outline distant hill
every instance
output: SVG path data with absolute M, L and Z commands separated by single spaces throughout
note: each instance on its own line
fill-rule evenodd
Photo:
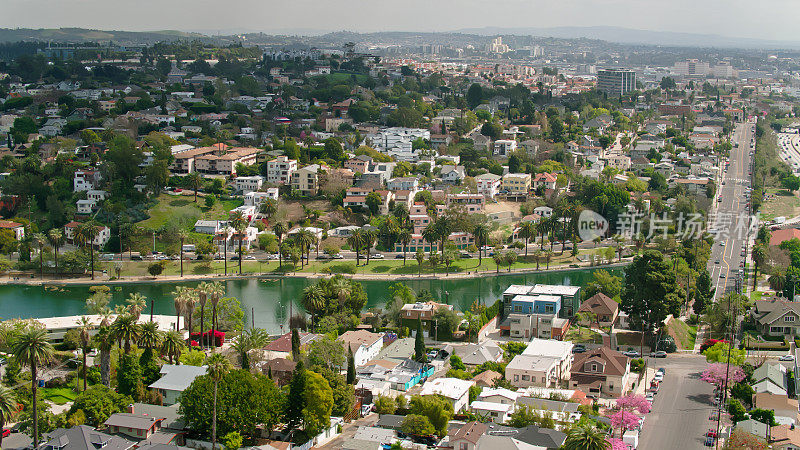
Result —
M 171 30 L 138 32 L 126 31 L 111 31 L 74 28 L 44 29 L 30 29 L 22 28 L 16 29 L 0 28 L 0 42 L 39 41 L 43 42 L 64 43 L 99 42 L 113 42 L 119 44 L 150 44 L 161 41 L 170 41 L 190 39 L 213 40 L 214 38 L 202 34 Z
M 800 42 L 766 40 L 705 34 L 642 30 L 618 27 L 603 26 L 593 27 L 531 27 L 519 28 L 489 27 L 454 30 L 454 32 L 484 35 L 500 35 L 505 34 L 538 36 L 568 39 L 583 38 L 595 39 L 626 44 L 635 44 L 669 46 L 740 48 L 800 48 Z

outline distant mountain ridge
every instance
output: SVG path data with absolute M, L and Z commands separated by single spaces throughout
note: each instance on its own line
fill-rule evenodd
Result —
M 769 40 L 695 33 L 643 30 L 620 27 L 606 26 L 580 27 L 572 26 L 562 27 L 497 27 L 467 28 L 455 30 L 451 32 L 484 35 L 527 35 L 568 39 L 585 38 L 594 39 L 625 44 L 637 44 L 663 46 L 674 46 L 740 48 L 790 48 L 795 49 L 800 47 L 800 42 Z
M 0 42 L 38 41 L 42 42 L 65 43 L 98 42 L 109 42 L 133 44 L 148 44 L 160 41 L 171 41 L 183 39 L 212 39 L 212 37 L 203 34 L 172 30 L 146 31 L 129 31 L 101 30 L 77 28 L 40 29 L 20 28 L 16 29 L 0 28 Z

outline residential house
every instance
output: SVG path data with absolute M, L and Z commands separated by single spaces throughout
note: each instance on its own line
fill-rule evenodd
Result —
M 431 302 L 420 302 L 404 304 L 401 309 L 400 316 L 401 325 L 410 329 L 415 334 L 419 323 L 422 320 L 423 337 L 435 336 L 436 328 L 433 318 L 436 312 L 441 309 L 448 310 L 453 310 L 453 306 L 451 305 L 429 301 Z
M 97 234 L 92 243 L 95 248 L 101 248 L 107 244 L 111 236 L 111 232 L 110 228 L 103 226 L 99 226 Z M 64 237 L 67 242 L 77 244 L 75 240 L 75 232 L 78 227 L 82 225 L 80 222 L 72 221 L 64 226 Z
M 384 190 L 375 190 L 355 187 L 347 189 L 345 198 L 343 200 L 343 206 L 346 208 L 359 208 L 365 211 L 369 210 L 369 207 L 367 203 L 367 197 L 373 192 L 379 195 L 380 199 L 377 213 L 381 215 L 385 215 L 389 213 L 389 205 L 394 198 L 394 196 L 392 192 Z
M 536 425 L 528 425 L 527 427 L 519 429 L 503 430 L 490 430 L 479 438 L 478 443 L 478 449 L 496 449 L 539 450 L 543 449 L 548 450 L 557 450 L 561 448 L 566 440 L 566 434 L 557 430 L 546 428 L 542 428 Z
M 456 194 L 448 194 L 446 198 L 446 204 L 447 208 L 456 208 L 463 207 L 463 212 L 470 214 L 478 214 L 483 213 L 485 204 L 485 197 L 481 194 L 460 193 Z
M 466 366 L 475 367 L 488 362 L 500 362 L 503 357 L 503 350 L 497 346 L 493 345 L 469 343 L 470 344 L 453 346 L 450 353 L 459 357 Z
M 497 372 L 491 370 L 487 370 L 476 375 L 471 379 L 476 385 L 485 389 L 494 386 L 497 380 L 502 379 L 503 375 Z
M 361 174 L 368 172 L 373 164 L 373 158 L 366 155 L 359 155 L 350 159 L 344 163 L 344 167 L 353 171 L 354 173 Z
M 548 173 L 544 172 L 542 173 L 537 173 L 532 181 L 532 185 L 534 190 L 544 189 L 547 190 L 554 190 L 556 187 L 557 178 L 557 174 L 553 173 Z
M 771 450 L 800 450 L 800 428 L 790 425 L 777 425 L 779 426 L 772 427 L 769 434 L 769 442 Z
M 10 230 L 13 234 L 16 240 L 19 241 L 23 240 L 25 237 L 25 228 L 23 224 L 11 221 L 5 220 L 0 220 L 0 230 Z
M 103 424 L 106 431 L 110 433 L 125 435 L 125 437 L 140 441 L 149 439 L 154 434 L 160 431 L 163 425 L 165 418 L 142 414 L 126 413 L 113 413 Z
M 296 191 L 301 195 L 308 196 L 312 196 L 316 195 L 319 186 L 318 177 L 321 167 L 319 164 L 312 164 L 296 170 L 296 171 L 291 174 L 291 186 L 292 190 Z
M 444 165 L 441 169 L 440 176 L 443 182 L 451 184 L 459 184 L 465 178 L 466 174 L 465 170 L 463 166 L 448 165 Z
M 528 194 L 531 188 L 531 174 L 509 173 L 502 177 L 501 191 L 510 195 L 520 196 Z
M 765 301 L 756 301 L 751 313 L 755 319 L 757 327 L 762 334 L 773 336 L 796 336 L 800 335 L 800 302 L 796 302 L 779 300 L 769 300 Z
M 516 313 L 512 313 L 498 326 L 503 332 L 508 334 L 512 339 L 526 341 L 533 337 L 548 339 L 562 339 L 568 330 L 569 326 L 569 320 L 563 318 L 557 317 L 557 313 L 532 313 L 526 314 Z
M 514 405 L 489 402 L 475 400 L 470 405 L 470 410 L 477 416 L 489 421 L 489 422 L 501 424 L 508 421 L 515 408 Z
M 493 151 L 494 155 L 501 156 L 506 156 L 508 155 L 517 149 L 517 141 L 513 140 L 498 139 L 494 142 Z
M 72 449 L 81 450 L 85 449 L 122 450 L 134 449 L 135 443 L 126 439 L 101 432 L 87 425 L 79 425 L 68 429 L 60 428 L 48 433 L 44 438 L 45 442 L 40 447 L 41 450 L 70 450 Z
M 228 221 L 210 220 L 197 220 L 194 226 L 194 232 L 199 233 L 213 235 L 218 233 L 228 226 Z
M 263 185 L 265 178 L 261 176 L 243 176 L 235 178 L 234 185 L 235 190 L 244 193 L 259 191 Z
M 369 380 L 389 383 L 389 388 L 397 391 L 406 392 L 418 384 L 428 379 L 434 372 L 434 366 L 430 364 L 422 363 L 417 362 L 410 358 L 402 359 L 380 359 L 372 360 L 364 365 L 357 368 L 357 373 L 358 379 L 364 381 Z
M 570 341 L 562 341 L 551 339 L 532 338 L 522 355 L 552 358 L 557 360 L 556 375 L 557 380 L 566 379 L 572 367 L 573 361 L 573 357 L 572 350 L 574 346 Z
M 607 347 L 600 348 L 576 355 L 570 374 L 570 387 L 581 390 L 595 396 L 603 395 L 617 397 L 623 394 L 627 386 L 630 373 L 630 359 L 626 356 Z
M 73 187 L 74 192 L 86 191 L 95 189 L 100 185 L 101 175 L 99 171 L 89 170 L 79 170 L 74 172 Z
M 259 366 L 264 374 L 265 375 L 271 375 L 271 378 L 280 386 L 287 385 L 291 380 L 297 363 L 291 359 L 283 358 L 273 358 Z
M 264 348 L 266 359 L 288 358 L 292 355 L 291 332 L 288 332 L 279 337 L 268 344 Z M 311 343 L 316 340 L 322 338 L 321 334 L 310 333 L 306 332 L 299 332 L 300 348 L 301 350 L 306 351 Z
M 615 325 L 619 311 L 619 304 L 609 297 L 602 293 L 598 293 L 583 302 L 578 310 L 578 313 L 588 313 L 594 316 L 601 327 L 609 327 Z M 582 323 L 590 324 L 589 320 L 585 318 Z
M 754 419 L 747 419 L 736 423 L 735 428 L 736 430 L 753 435 L 765 440 L 768 436 L 769 431 L 769 427 L 765 424 L 761 422 Z
M 477 450 L 480 437 L 484 435 L 489 428 L 486 424 L 477 421 L 473 421 L 463 425 L 449 436 L 449 441 L 454 450 Z
M 259 191 L 255 192 L 248 192 L 244 194 L 243 198 L 244 202 L 244 206 L 249 206 L 256 207 L 256 210 L 259 210 L 262 204 L 269 200 L 279 201 L 279 188 L 269 188 L 263 192 Z
M 478 193 L 484 195 L 488 199 L 492 199 L 499 193 L 502 182 L 502 177 L 491 173 L 485 173 L 487 174 L 482 174 L 475 177 Z
M 790 398 L 786 395 L 780 395 L 764 392 L 754 394 L 752 404 L 754 408 L 770 410 L 774 411 L 775 419 L 779 424 L 784 424 L 793 426 L 797 424 L 798 416 L 798 400 Z
M 467 408 L 469 397 L 469 388 L 473 385 L 473 381 L 444 377 L 427 381 L 423 386 L 420 395 L 441 395 L 451 402 L 454 412 L 458 413 Z
M 177 403 L 180 394 L 188 388 L 196 378 L 206 374 L 207 366 L 198 366 L 164 364 L 160 370 L 161 378 L 147 387 L 151 389 L 156 389 L 161 393 L 163 400 L 163 404 L 170 405 Z
M 341 335 L 336 339 L 351 350 L 353 355 L 356 367 L 362 366 L 377 356 L 383 345 L 383 338 L 382 334 L 374 333 L 361 329 L 359 330 L 350 330 Z
M 769 393 L 779 395 L 786 395 L 788 390 L 788 379 L 786 367 L 781 364 L 776 364 L 766 363 L 759 366 L 753 373 L 751 378 L 755 381 L 752 385 L 753 389 L 756 393 Z
M 230 148 L 225 152 L 217 151 L 206 153 L 196 157 L 194 162 L 196 171 L 205 174 L 232 176 L 236 175 L 236 167 L 239 165 L 250 166 L 256 164 L 257 155 L 261 150 L 257 148 L 247 147 L 240 147 L 238 148 Z M 195 150 L 191 150 L 183 153 L 189 153 Z
M 507 364 L 505 371 L 505 378 L 515 387 L 522 388 L 530 386 L 542 386 L 547 387 L 556 386 L 559 380 L 557 374 L 558 360 L 555 358 L 540 356 L 528 355 L 516 355 L 512 361 Z
M 631 163 L 632 165 L 631 157 L 624 155 L 614 155 L 608 156 L 605 159 L 607 167 L 612 167 L 622 172 L 625 172 L 631 169 Z
M 293 173 L 298 169 L 298 164 L 296 160 L 289 159 L 285 156 L 278 156 L 278 157 L 267 162 L 267 183 L 282 185 L 290 183 Z
M 399 177 L 390 179 L 387 183 L 387 188 L 391 191 L 398 191 L 403 190 L 416 192 L 419 187 L 419 179 L 415 177 Z
M 563 318 L 570 318 L 579 307 L 580 291 L 580 286 L 552 285 L 538 284 L 533 286 L 527 285 L 511 285 L 504 292 L 502 296 L 504 310 L 507 314 L 512 312 L 512 300 L 518 295 L 552 295 L 560 297 L 560 305 L 559 316 Z
M 473 148 L 479 152 L 483 152 L 487 151 L 491 148 L 492 144 L 491 139 L 479 133 L 472 135 L 473 144 Z

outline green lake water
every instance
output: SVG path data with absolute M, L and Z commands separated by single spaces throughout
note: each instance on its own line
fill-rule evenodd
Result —
M 578 269 L 574 270 L 542 273 L 504 274 L 471 278 L 433 279 L 411 279 L 399 280 L 418 292 L 424 289 L 430 291 L 435 299 L 452 304 L 459 310 L 467 308 L 476 300 L 489 305 L 498 299 L 506 288 L 513 284 L 531 285 L 536 283 L 547 284 L 582 285 L 590 280 L 593 269 Z M 299 299 L 304 288 L 308 285 L 314 283 L 314 279 L 287 277 L 257 279 L 238 279 L 225 281 L 228 296 L 237 297 L 241 302 L 249 324 L 252 318 L 256 326 L 266 329 L 269 333 L 279 333 L 290 310 L 300 311 Z M 53 290 L 41 286 L 1 285 L 0 290 L 0 319 L 37 318 L 85 314 L 85 300 L 89 295 L 89 285 L 69 285 Z M 121 303 L 132 292 L 140 292 L 153 302 L 155 314 L 175 314 L 171 294 L 176 285 L 195 286 L 198 282 L 181 283 L 141 283 L 112 285 L 112 306 Z M 398 280 L 363 280 L 362 284 L 368 295 L 368 307 L 383 307 L 389 299 L 388 286 Z M 621 275 L 622 268 L 604 268 L 615 275 Z M 149 313 L 149 303 L 145 314 Z

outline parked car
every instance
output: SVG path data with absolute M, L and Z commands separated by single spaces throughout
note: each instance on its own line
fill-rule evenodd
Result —
M 654 394 L 651 392 L 647 392 L 645 396 L 646 400 L 647 400 L 652 403 L 654 400 Z
M 372 407 L 371 403 L 366 405 L 362 405 L 361 410 L 361 415 L 364 416 L 368 415 L 371 411 Z
M 625 352 L 622 352 L 622 354 L 631 358 L 637 358 L 641 357 L 641 354 L 638 352 L 634 350 L 629 350 Z
M 343 255 L 336 253 L 338 254 L 331 255 L 331 259 L 342 259 L 344 258 Z
M 370 255 L 370 258 L 375 259 L 384 259 L 384 255 L 379 253 L 375 253 Z
M 657 358 L 665 358 L 667 357 L 667 353 L 664 351 L 655 351 L 657 352 L 652 352 L 650 353 L 650 357 Z
M 267 256 L 267 260 L 278 260 L 279 258 L 279 256 L 276 252 L 275 254 L 271 254 Z
M 586 348 L 584 345 L 580 344 L 575 344 L 572 351 L 574 353 L 582 353 L 586 352 Z
M 470 253 L 466 252 L 461 252 L 460 255 L 461 258 L 472 258 L 472 255 Z
M 395 259 L 403 259 L 404 257 L 402 253 L 400 253 L 395 256 Z
M 330 255 L 326 254 L 321 254 L 315 259 L 320 260 L 326 260 L 331 259 Z

